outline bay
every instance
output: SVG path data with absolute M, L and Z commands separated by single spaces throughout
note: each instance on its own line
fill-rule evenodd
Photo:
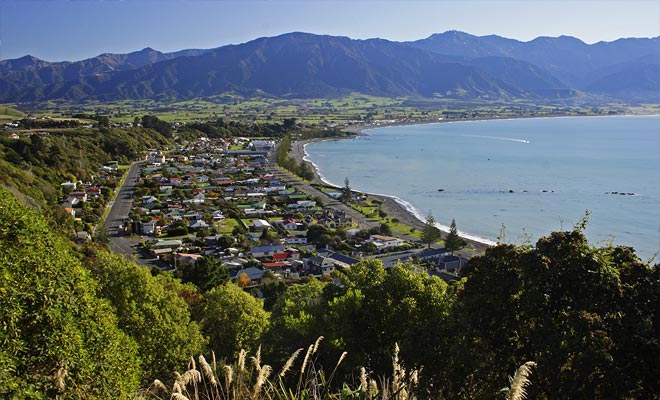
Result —
M 532 242 L 554 230 L 569 230 L 589 211 L 590 217 L 585 233 L 594 245 L 619 244 L 632 246 L 642 258 L 649 259 L 660 250 L 660 116 L 618 116 L 614 117 L 581 117 L 472 121 L 386 127 L 366 130 L 366 135 L 350 139 L 318 142 L 306 145 L 307 159 L 314 163 L 323 179 L 340 187 L 348 177 L 352 188 L 365 192 L 389 195 L 398 199 L 422 220 L 430 211 L 441 225 L 446 226 L 455 218 L 460 231 L 488 242 L 504 237 L 504 241 L 516 243 Z

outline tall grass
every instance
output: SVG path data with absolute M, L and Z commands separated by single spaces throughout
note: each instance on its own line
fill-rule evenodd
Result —
M 359 382 L 352 385 L 346 382 L 339 384 L 332 384 L 338 370 L 347 353 L 342 354 L 328 376 L 316 361 L 316 355 L 323 337 L 319 337 L 315 343 L 309 346 L 301 363 L 293 370 L 303 349 L 298 349 L 292 354 L 278 373 L 274 374 L 271 366 L 262 363 L 260 349 L 248 359 L 252 362 L 246 364 L 249 354 L 244 350 L 240 351 L 236 360 L 229 364 L 224 362 L 216 363 L 215 353 L 212 357 L 212 362 L 208 363 L 204 356 L 199 356 L 196 363 L 194 357 L 190 358 L 187 371 L 182 374 L 175 372 L 175 379 L 170 388 L 157 379 L 140 397 L 146 399 L 209 400 L 293 400 L 302 399 L 309 400 L 326 399 L 349 400 L 417 400 L 417 391 L 419 370 L 406 370 L 399 361 L 399 347 L 395 344 L 392 360 L 392 376 L 388 378 L 373 378 L 364 367 L 360 368 Z M 502 390 L 508 399 L 517 400 L 525 399 L 526 389 L 530 384 L 529 377 L 535 362 L 528 362 L 519 367 L 514 376 L 510 378 L 510 386 Z M 288 377 L 294 378 L 297 373 L 297 379 L 284 379 Z
M 323 337 L 319 337 L 315 343 L 309 346 L 301 363 L 294 369 L 303 350 L 299 349 L 292 354 L 277 374 L 272 374 L 272 367 L 261 363 L 260 349 L 249 359 L 253 362 L 246 364 L 247 352 L 242 350 L 235 361 L 230 364 L 224 363 L 217 364 L 214 353 L 212 363 L 208 363 L 204 356 L 199 356 L 196 363 L 194 358 L 190 358 L 187 371 L 182 374 L 175 372 L 175 380 L 170 388 L 157 379 L 142 395 L 143 398 L 151 399 L 206 400 L 237 400 L 241 399 L 266 400 L 321 399 L 351 399 L 414 400 L 418 374 L 416 370 L 408 371 L 400 364 L 398 356 L 398 346 L 395 346 L 393 358 L 393 376 L 388 379 L 383 378 L 375 379 L 369 375 L 365 368 L 360 368 L 360 380 L 356 386 L 345 383 L 338 385 L 333 384 L 337 371 L 348 353 L 342 353 L 329 376 L 316 361 L 316 355 Z M 297 384 L 291 385 L 296 380 L 284 379 L 297 373 Z

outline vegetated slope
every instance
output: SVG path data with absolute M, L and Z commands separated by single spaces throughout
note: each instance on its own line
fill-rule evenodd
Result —
M 577 91 L 572 89 L 548 72 L 530 63 L 506 57 L 489 56 L 470 60 L 470 64 L 475 66 L 501 81 L 506 82 L 516 86 L 520 92 L 530 93 L 543 98 L 563 98 L 575 96 Z
M 491 56 L 508 57 L 531 63 L 547 71 L 566 84 L 577 89 L 587 89 L 594 79 L 593 72 L 611 66 L 632 61 L 641 57 L 660 54 L 660 37 L 650 38 L 625 38 L 610 42 L 600 42 L 590 45 L 570 36 L 550 37 L 540 37 L 528 42 L 524 42 L 493 35 L 480 37 L 457 31 L 449 31 L 444 33 L 432 35 L 428 38 L 408 43 L 412 45 L 434 53 L 451 55 L 471 59 Z
M 56 237 L 42 216 L 20 205 L 10 193 L 0 188 L 0 300 L 0 397 L 13 398 L 132 398 L 136 392 L 141 374 L 135 341 L 118 329 L 116 317 L 110 305 L 96 296 L 97 285 L 84 268 L 66 240 Z
M 137 158 L 142 150 L 167 143 L 169 139 L 151 129 L 137 128 L 127 129 L 102 127 L 92 128 L 46 129 L 50 135 L 43 136 L 36 133 L 19 139 L 10 139 L 6 137 L 0 137 L 0 186 L 7 188 L 26 204 L 43 211 L 55 224 L 58 229 L 66 230 L 72 227 L 72 220 L 58 204 L 62 195 L 61 183 L 66 181 L 91 180 L 92 176 L 97 175 L 99 167 L 111 160 L 117 160 L 126 163 Z M 113 185 L 118 182 L 106 182 L 106 185 Z M 31 121 L 23 120 L 27 124 Z
M 437 94 L 450 97 L 487 98 L 514 97 L 520 94 L 502 87 L 501 83 L 474 67 L 456 62 L 451 58 L 435 55 L 401 44 L 378 39 L 362 41 L 340 37 L 322 36 L 300 33 L 293 33 L 271 38 L 262 38 L 240 45 L 225 46 L 195 57 L 183 57 L 108 76 L 91 76 L 60 84 L 42 86 L 25 91 L 18 97 L 25 100 L 64 98 L 77 100 L 88 98 L 111 100 L 126 98 L 190 98 L 213 95 L 229 91 L 247 95 L 260 94 L 285 97 L 325 97 L 357 92 L 386 96 L 422 96 L 431 97 Z
M 189 49 L 171 53 L 163 53 L 150 48 L 146 48 L 139 51 L 126 54 L 118 54 L 106 53 L 84 60 L 72 62 L 67 61 L 57 62 L 48 62 L 29 55 L 16 59 L 0 61 L 0 93 L 4 97 L 19 96 L 27 88 L 33 88 L 75 80 L 91 76 L 97 76 L 114 72 L 136 69 L 143 66 L 179 57 L 202 55 L 206 50 Z

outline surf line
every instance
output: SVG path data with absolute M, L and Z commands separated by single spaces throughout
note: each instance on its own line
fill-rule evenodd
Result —
M 524 143 L 530 143 L 530 141 L 529 140 L 521 139 L 510 138 L 500 137 L 489 136 L 475 135 L 464 135 L 462 136 L 468 137 L 481 138 L 485 138 L 499 140 L 511 141 L 515 142 Z

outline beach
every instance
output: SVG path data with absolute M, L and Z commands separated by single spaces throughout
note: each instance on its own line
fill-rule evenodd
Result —
M 424 222 L 393 197 L 377 194 L 367 194 L 372 199 L 376 199 L 382 203 L 382 210 L 389 216 L 397 219 L 402 223 L 408 226 L 421 230 L 424 226 Z M 288 154 L 298 162 L 307 161 L 314 171 L 315 175 L 313 182 L 330 186 L 334 186 L 323 180 L 320 175 L 315 165 L 306 160 L 305 146 L 308 144 L 328 139 L 306 139 L 308 140 L 299 141 L 292 143 L 292 151 Z M 484 252 L 490 245 L 480 242 L 468 237 L 463 237 L 468 244 L 468 247 L 473 248 L 478 253 Z M 356 135 L 363 135 L 363 130 L 371 127 L 354 127 L 346 131 Z M 331 140 L 345 140 L 343 139 L 329 139 Z M 404 238 L 405 239 L 412 239 L 412 237 Z

